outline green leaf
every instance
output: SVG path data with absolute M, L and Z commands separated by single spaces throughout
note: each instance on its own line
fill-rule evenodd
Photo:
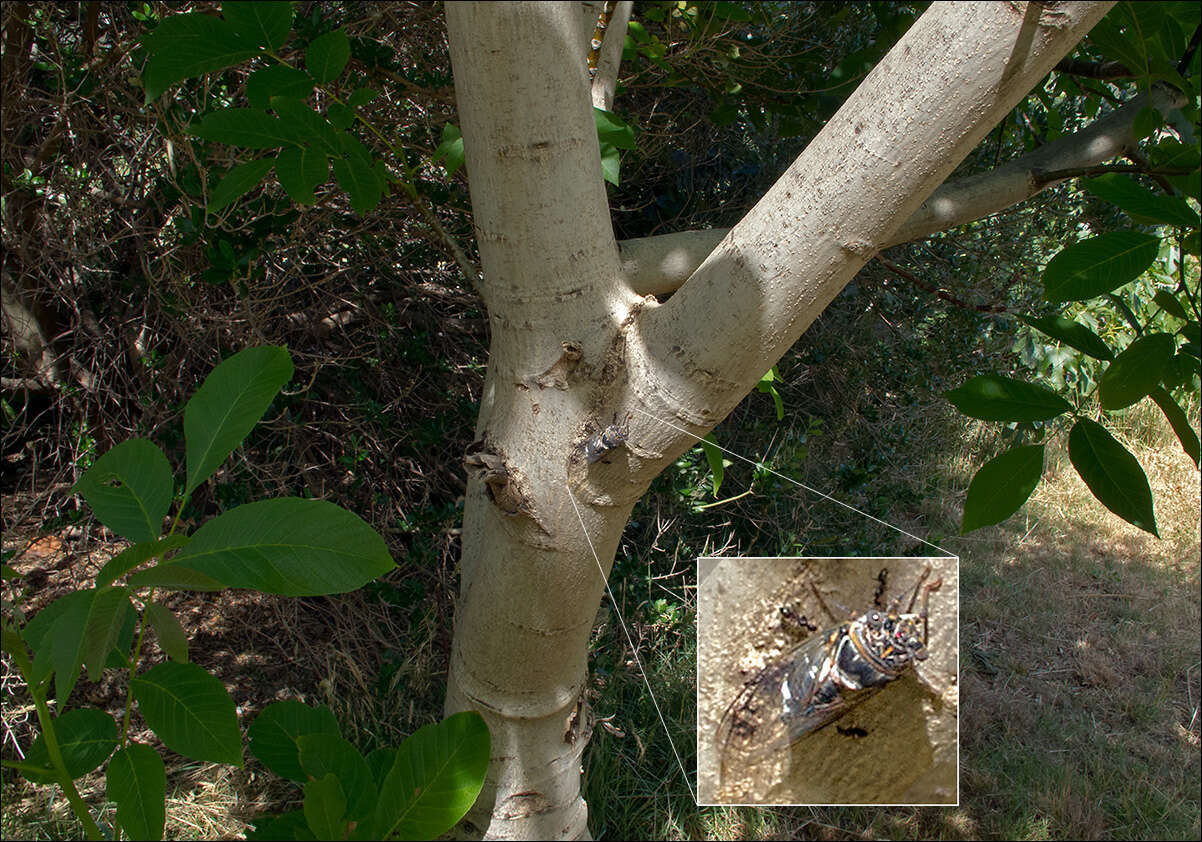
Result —
M 337 840 L 345 838 L 347 826 L 346 815 L 346 797 L 342 787 L 335 775 L 327 774 L 323 778 L 308 781 L 304 785 L 304 799 L 303 810 L 308 827 L 318 839 Z
M 355 113 L 352 107 L 339 103 L 331 103 L 327 109 L 327 117 L 329 121 L 334 128 L 340 130 L 344 130 L 350 127 L 355 122 Z
M 197 665 L 168 661 L 131 680 L 130 689 L 146 722 L 169 749 L 193 759 L 242 766 L 241 734 L 238 727 L 235 704 L 220 680 Z
M 213 592 L 223 590 L 226 586 L 214 578 L 193 570 L 170 563 L 165 563 L 132 574 L 127 580 L 130 587 L 158 587 L 170 589 Z
M 300 764 L 300 737 L 320 734 L 340 737 L 338 722 L 328 706 L 313 708 L 298 701 L 287 700 L 269 704 L 248 728 L 249 750 L 266 768 L 283 778 L 298 782 L 304 782 L 308 777 Z
M 316 38 L 311 42 L 306 51 L 305 64 L 310 74 L 320 83 L 329 83 L 340 75 L 350 57 L 350 46 L 348 38 L 342 28 Z
M 174 485 L 170 464 L 160 449 L 146 439 L 130 439 L 117 445 L 100 457 L 82 476 L 72 490 L 82 495 L 102 523 L 114 532 L 135 542 L 153 541 L 159 537 L 172 497 Z
M 200 13 L 190 13 L 167 17 L 159 23 L 155 30 L 142 39 L 150 55 L 143 75 L 147 103 L 157 99 L 168 87 L 183 80 L 226 68 L 258 55 L 261 51 L 258 45 L 240 35 L 229 21 Z
M 1202 202 L 1202 169 L 1194 169 L 1192 172 L 1181 175 L 1172 175 L 1166 176 L 1167 180 L 1178 190 L 1186 195 Z
M 632 149 L 636 147 L 633 128 L 615 114 L 594 107 L 594 114 L 600 147 L 603 176 L 605 180 L 617 186 L 620 182 L 620 156 L 619 149 Z
M 1080 419 L 1071 430 L 1069 438 L 1069 453 L 1071 462 L 1097 499 L 1111 511 L 1139 528 L 1159 537 L 1154 516 L 1152 495 L 1145 473 L 1133 455 L 1128 451 L 1101 425 L 1089 419 Z
M 316 203 L 314 189 L 328 180 L 329 174 L 329 164 L 326 154 L 308 147 L 291 147 L 280 151 L 275 163 L 277 177 L 281 185 L 296 204 L 309 205 Z
M 334 734 L 321 733 L 305 735 L 298 738 L 301 767 L 310 778 L 320 779 L 329 774 L 334 775 L 342 785 L 343 792 L 347 794 L 348 801 L 344 807 L 346 818 L 358 822 L 370 816 L 377 803 L 377 788 L 370 768 L 361 753 L 348 741 Z
M 97 589 L 89 613 L 88 621 L 84 630 L 84 661 L 89 679 L 93 681 L 99 680 L 110 651 L 116 646 L 128 612 L 133 610 L 128 598 L 128 591 L 123 587 L 105 587 Z
M 292 4 L 286 0 L 255 0 L 255 2 L 231 2 L 227 1 L 222 4 L 222 14 L 236 32 L 246 40 L 262 47 L 278 50 L 286 42 L 292 27 L 293 15 Z
M 376 838 L 433 839 L 453 827 L 477 799 L 489 761 L 490 743 L 487 725 L 477 712 L 458 713 L 435 725 L 424 726 L 408 738 L 398 749 L 394 763 L 382 786 L 372 829 Z
M 74 780 L 98 768 L 112 753 L 119 743 L 117 722 L 104 711 L 88 708 L 67 710 L 54 720 L 54 729 L 67 773 Z M 26 754 L 25 763 L 51 769 L 51 763 L 44 736 L 39 734 Z M 58 779 L 53 773 L 41 774 L 25 770 L 24 776 L 36 783 L 52 783 Z
M 314 88 L 314 80 L 304 71 L 284 65 L 272 65 L 255 71 L 248 77 L 246 85 L 246 96 L 252 107 L 265 110 L 270 107 L 270 99 L 275 96 L 289 97 L 301 101 L 308 99 Z
M 448 175 L 452 175 L 463 165 L 465 156 L 462 136 L 458 127 L 451 123 L 445 123 L 442 130 L 441 141 L 434 153 L 431 160 L 435 163 L 444 159 Z
M 253 829 L 246 834 L 246 839 L 250 842 L 254 840 L 263 840 L 263 842 L 279 842 L 279 840 L 313 840 L 317 839 L 308 826 L 303 809 L 274 816 L 263 816 L 252 819 Z
M 594 107 L 594 116 L 599 140 L 611 144 L 619 149 L 636 149 L 634 129 L 616 114 Z
M 747 10 L 737 3 L 729 2 L 715 2 L 711 7 L 714 17 L 721 20 L 733 20 L 743 22 L 748 22 L 752 20 Z
M 1149 150 L 1149 156 L 1153 166 L 1159 168 L 1184 169 L 1188 170 L 1198 167 L 1199 157 L 1199 145 L 1197 139 L 1189 143 L 1184 143 L 1173 137 L 1165 137 Z
M 373 779 L 377 785 L 381 786 L 394 765 L 397 752 L 396 748 L 382 747 L 373 751 L 367 756 L 366 761 L 372 773 Z
M 340 152 L 348 158 L 353 159 L 357 159 L 365 165 L 371 167 L 373 159 L 369 150 L 359 139 L 349 132 L 343 132 L 338 134 L 338 138 L 340 147 Z
M 1156 258 L 1160 241 L 1157 237 L 1130 231 L 1117 231 L 1084 240 L 1063 249 L 1049 261 L 1043 272 L 1044 298 L 1052 302 L 1083 300 L 1112 291 L 1137 278 L 1152 265 Z
M 1133 131 L 1135 139 L 1140 140 L 1147 137 L 1163 125 L 1163 118 L 1159 110 L 1152 106 L 1147 106 L 1137 114 L 1133 122 Z
M 146 603 L 145 612 L 150 624 L 157 634 L 160 647 L 174 661 L 184 663 L 188 662 L 188 643 L 187 636 L 174 613 L 167 606 L 154 602 Z
M 164 761 L 153 748 L 139 743 L 132 743 L 112 756 L 106 775 L 106 797 L 117 803 L 117 820 L 130 839 L 161 840 L 164 834 L 166 781 Z
M 1101 377 L 1099 391 L 1101 407 L 1108 410 L 1120 409 L 1132 405 L 1150 393 L 1160 382 L 1176 350 L 1175 340 L 1171 335 L 1163 333 L 1150 333 L 1134 341 L 1111 362 Z
M 716 498 L 724 477 L 724 468 L 722 451 L 717 445 L 716 439 L 711 432 L 698 442 L 704 453 L 713 477 L 713 494 Z
M 1193 321 L 1182 327 L 1178 332 L 1186 340 L 1188 344 L 1181 349 L 1185 352 L 1192 344 L 1193 348 L 1191 352 L 1194 356 L 1198 356 L 1198 347 L 1202 342 L 1202 332 L 1198 321 Z
M 1184 321 L 1189 321 L 1189 316 L 1185 309 L 1175 296 L 1167 291 L 1162 289 L 1158 289 L 1155 294 L 1153 300 L 1160 308 L 1171 315 Z
M 78 677 L 79 668 L 83 661 L 83 635 L 96 590 L 86 589 L 69 593 L 55 600 L 38 612 L 22 631 L 22 636 L 34 654 L 33 671 L 33 685 L 40 685 L 52 672 L 56 678 L 56 696 L 65 704 Z
M 975 475 L 968 490 L 962 522 L 962 534 L 1003 521 L 1012 515 L 1025 503 L 1041 479 L 1044 460 L 1044 445 L 1017 446 L 987 462 Z
M 206 522 L 193 534 L 191 544 L 166 566 L 191 568 L 213 578 L 228 587 L 253 589 L 268 593 L 292 596 L 322 595 L 352 591 L 396 567 L 382 538 L 358 516 L 327 501 L 281 498 L 249 503 L 226 512 Z
M 39 684 L 53 672 L 55 679 L 55 692 L 60 704 L 65 705 L 78 679 L 80 667 L 91 654 L 88 633 L 103 631 L 107 639 L 120 641 L 132 608 L 125 602 L 126 612 L 122 613 L 116 605 L 120 600 L 108 595 L 97 603 L 97 595 L 117 592 L 124 596 L 124 589 L 102 588 L 79 590 L 59 598 L 41 610 L 23 630 L 22 635 L 34 653 L 33 671 L 35 684 Z M 109 623 L 118 627 L 115 637 L 109 637 Z M 101 655 L 106 658 L 113 646 Z
M 1107 57 L 1123 64 L 1135 75 L 1147 74 L 1147 53 L 1142 39 L 1138 35 L 1138 29 L 1128 32 L 1123 30 L 1131 24 L 1130 12 L 1122 6 L 1126 4 L 1117 4 L 1089 33 L 1088 40 Z
M 129 571 L 152 558 L 159 557 L 172 550 L 188 544 L 189 538 L 182 534 L 175 534 L 161 540 L 138 543 L 127 548 L 107 562 L 97 574 L 95 585 L 98 588 L 111 584 Z
M 1039 318 L 1025 315 L 1019 315 L 1020 320 L 1048 336 L 1092 357 L 1103 360 L 1111 360 L 1114 356 L 1113 352 L 1106 343 L 1091 330 L 1083 325 L 1061 316 Z
M 378 96 L 378 92 L 369 88 L 358 88 L 352 93 L 347 102 L 350 107 L 357 108 L 370 102 Z
M 1136 222 L 1150 225 L 1163 224 L 1190 228 L 1199 226 L 1199 215 L 1180 197 L 1161 195 L 1141 185 L 1130 177 L 1116 173 L 1108 173 L 1082 183 L 1085 189 L 1097 196 L 1116 205 L 1124 211 Z
M 760 380 L 757 384 L 757 391 L 768 394 L 772 397 L 775 405 L 776 415 L 777 420 L 780 421 L 784 419 L 784 410 L 783 401 L 775 385 L 775 381 L 779 378 L 774 365 Z
M 293 366 L 287 350 L 281 347 L 266 346 L 245 349 L 219 364 L 188 402 L 185 411 L 184 429 L 187 446 L 188 475 L 184 493 L 189 494 L 215 471 L 258 422 L 278 392 L 292 378 Z
M 1200 463 L 1200 445 L 1198 436 L 1191 427 L 1185 413 L 1165 389 L 1158 387 L 1149 392 L 1152 398 L 1162 410 L 1177 436 L 1184 450 L 1197 467 Z
M 332 162 L 334 173 L 338 183 L 349 193 L 352 209 L 361 215 L 373 210 L 378 206 L 383 190 L 383 186 L 371 164 L 356 156 L 345 159 L 336 158 Z
M 209 113 L 203 119 L 188 128 L 192 135 L 211 141 L 252 149 L 268 149 L 301 144 L 301 140 L 277 118 L 257 109 L 243 108 L 228 108 Z
M 272 168 L 275 159 L 269 158 L 262 158 L 234 166 L 211 193 L 206 210 L 209 214 L 218 212 L 257 186 Z
M 299 140 L 312 145 L 331 155 L 341 154 L 341 147 L 339 135 L 325 118 L 299 100 L 286 97 L 272 97 L 271 107 L 279 115 L 285 130 Z
M 1071 409 L 1070 404 L 1054 392 L 1046 387 L 996 375 L 980 375 L 969 380 L 963 386 L 944 394 L 962 414 L 983 420 L 1031 422 L 1051 419 Z
M 600 155 L 602 167 L 602 173 L 604 180 L 616 186 L 620 185 L 620 154 L 617 148 L 611 143 L 604 142 L 600 143 Z
M 105 664 L 106 669 L 128 669 L 130 664 L 129 660 L 135 632 L 138 622 L 138 613 L 131 605 L 125 613 L 125 621 L 119 632 L 115 645 L 109 652 Z

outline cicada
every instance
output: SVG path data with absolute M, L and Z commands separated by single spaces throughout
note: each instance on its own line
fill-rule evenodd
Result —
M 598 434 L 585 442 L 584 447 L 584 453 L 586 461 L 591 464 L 600 460 L 609 452 L 625 443 L 629 435 L 629 421 L 632 415 L 628 413 L 623 422 L 619 424 L 615 413 L 614 422 Z
M 724 778 L 732 765 L 744 769 L 844 716 L 849 710 L 903 675 L 914 664 L 927 658 L 929 594 L 942 586 L 941 578 L 926 584 L 932 568 L 926 564 L 903 609 L 904 594 L 897 597 L 888 609 L 875 607 L 810 637 L 759 671 L 746 682 L 721 717 L 716 735 Z M 820 593 L 810 584 L 818 603 L 830 614 Z M 921 592 L 920 609 L 913 612 Z

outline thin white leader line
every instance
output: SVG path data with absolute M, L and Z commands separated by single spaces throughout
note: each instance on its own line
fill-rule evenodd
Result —
M 860 510 L 829 495 L 773 470 L 761 462 L 754 461 L 712 442 L 705 443 L 718 448 L 720 451 L 770 473 L 775 476 L 871 520 L 894 530 L 953 557 L 957 557 L 955 553 L 924 539 L 888 522 Z M 689 431 L 637 408 L 633 407 L 635 411 L 701 442 L 703 439 Z
M 603 582 L 627 640 L 631 652 L 638 666 L 649 694 L 686 784 L 695 803 L 699 800 L 688 773 L 672 739 L 670 730 L 667 725 L 638 653 L 615 598 L 601 563 L 589 535 L 576 501 L 569 486 L 564 484 L 581 526 L 585 539 L 596 562 Z

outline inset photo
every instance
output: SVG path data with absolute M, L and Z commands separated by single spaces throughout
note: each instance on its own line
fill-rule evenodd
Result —
M 702 558 L 698 560 L 698 783 L 700 804 L 749 805 L 952 805 L 958 804 L 958 557 L 925 558 Z

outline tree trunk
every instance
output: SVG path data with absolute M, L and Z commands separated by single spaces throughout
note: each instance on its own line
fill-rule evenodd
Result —
M 457 3 L 446 6 L 449 38 L 492 341 L 475 442 L 464 457 L 470 478 L 464 517 L 461 579 L 446 710 L 478 709 L 489 723 L 494 746 L 487 782 L 465 830 L 506 838 L 578 838 L 588 833 L 580 789 L 580 757 L 589 734 L 582 700 L 589 633 L 620 536 L 631 510 L 653 478 L 728 413 L 875 252 L 884 245 L 985 134 L 1065 55 L 1111 4 L 935 3 L 891 51 L 784 175 L 665 304 L 635 292 L 623 269 L 610 221 L 592 112 L 586 62 L 596 5 L 529 3 Z

